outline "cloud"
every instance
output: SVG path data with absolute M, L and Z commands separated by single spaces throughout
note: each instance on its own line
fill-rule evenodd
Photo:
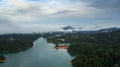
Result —
M 57 29 L 66 24 L 70 25 L 75 24 L 84 26 L 88 26 L 90 25 L 88 24 L 94 25 L 99 24 L 97 25 L 104 23 L 104 25 L 107 24 L 113 24 L 113 23 L 116 19 L 113 19 L 117 17 L 116 26 L 118 24 L 120 20 L 117 20 L 120 18 L 119 9 L 119 0 L 113 0 L 109 1 L 107 0 L 0 0 L 0 22 L 0 27 L 3 32 L 32 32 L 47 31 L 58 30 L 60 29 Z M 105 20 L 109 20 L 112 22 L 107 21 Z M 87 23 L 88 25 L 86 25 Z M 96 24 L 93 24 L 94 23 Z
M 42 16 L 42 17 L 44 16 L 59 15 L 63 16 L 63 14 L 66 16 L 92 16 L 90 15 L 94 16 L 95 14 L 95 16 L 100 14 L 110 12 L 110 13 L 114 11 L 119 12 L 120 2 L 119 0 L 110 0 L 112 1 L 104 0 L 8 0 L 10 1 L 6 0 L 3 0 L 0 4 L 2 5 L 0 11 L 1 13 L 6 15 L 10 17 L 16 17 L 16 14 L 18 18 L 23 17 L 25 18 L 29 16 L 30 17 L 31 17 L 30 19 Z M 116 10 L 112 10 L 113 7 Z M 108 12 L 105 12 L 106 11 Z
M 30 1 L 34 1 L 32 2 L 36 1 L 34 2 L 39 1 L 47 1 L 45 0 L 27 0 Z
M 93 0 L 93 6 L 100 8 L 110 9 L 113 8 L 119 8 L 120 10 L 120 0 L 109 0 L 111 1 L 107 0 Z
M 0 34 L 3 33 L 10 33 L 17 32 L 19 30 L 19 26 L 10 20 L 5 17 L 1 16 L 0 17 Z
M 2 4 L 2 6 L 0 6 L 0 15 L 6 16 L 10 20 L 16 23 L 39 23 L 48 22 L 46 23 L 50 24 L 49 20 L 54 19 L 52 20 L 56 20 L 56 18 L 60 18 L 59 19 L 67 17 L 82 17 L 95 16 L 102 13 L 103 11 L 103 10 L 91 7 L 92 6 L 87 6 L 90 4 L 88 3 L 80 2 L 76 3 L 78 2 L 72 2 L 69 0 L 43 0 L 35 1 L 37 0 L 32 0 L 32 2 L 28 0 L 3 0 L 0 4 Z M 57 24 L 57 22 L 55 21 L 51 21 L 53 22 Z M 58 22 L 60 22 L 59 20 Z
M 24 20 L 24 22 L 33 20 L 37 17 L 34 17 L 41 14 L 42 15 L 40 7 L 40 5 L 35 3 L 36 4 L 32 3 L 28 3 L 27 1 L 21 0 L 16 0 L 18 1 L 14 0 L 8 0 L 10 1 L 5 0 L 2 2 L 5 6 L 6 7 L 1 6 L 0 13 L 1 14 L 7 17 L 13 21 L 18 22 L 23 22 Z
M 103 9 L 111 11 L 116 11 L 120 10 L 120 0 L 75 0 L 73 1 L 79 2 L 83 1 L 82 2 L 90 3 L 90 5 L 88 5 L 96 8 Z
M 10 20 L 4 17 L 5 18 L 1 17 L 3 18 L 0 18 L 0 34 L 9 33 L 27 33 L 38 32 L 42 32 L 55 31 L 61 31 L 60 27 L 61 28 L 63 26 L 65 25 L 51 24 L 45 24 L 35 23 L 37 24 L 33 23 L 23 23 L 25 24 L 21 23 L 17 23 Z
M 120 13 L 120 0 L 73 0 L 71 1 L 78 2 L 82 2 L 89 3 L 88 7 L 89 6 L 90 7 L 94 7 L 95 8 L 104 10 L 105 11 L 101 14 L 105 16 L 105 15 L 114 16 L 119 16 L 120 15 L 119 11 Z
M 93 12 L 94 12 L 94 14 L 98 13 L 101 11 L 97 12 L 97 8 L 89 7 L 87 3 L 79 2 L 80 3 L 75 3 L 67 2 L 70 0 L 66 0 L 68 1 L 66 2 L 62 0 L 58 1 L 59 0 L 53 0 L 49 1 L 49 0 L 45 2 L 40 2 L 42 1 L 38 2 L 30 2 L 23 0 L 16 0 L 18 1 L 14 0 L 11 0 L 7 1 L 9 0 L 4 0 L 3 3 L 3 5 L 6 5 L 6 8 L 2 8 L 5 9 L 1 11 L 5 13 L 6 12 L 8 13 L 6 14 L 13 15 L 22 15 L 20 14 L 24 15 L 28 14 L 30 15 L 34 15 L 35 13 L 35 16 L 37 12 L 38 15 L 44 14 L 47 15 L 56 14 L 56 15 L 60 14 L 64 14 L 70 12 L 76 11 L 76 13 L 77 15 L 79 11 L 79 15 L 83 14 L 85 15 L 89 14 L 88 15 Z M 7 11 L 8 9 L 9 11 L 9 12 Z M 99 8 L 98 10 L 100 10 Z
M 55 12 L 52 14 L 50 15 L 55 15 L 64 14 L 68 13 L 75 12 L 75 10 L 64 9 L 60 9 L 62 10 L 59 10 Z

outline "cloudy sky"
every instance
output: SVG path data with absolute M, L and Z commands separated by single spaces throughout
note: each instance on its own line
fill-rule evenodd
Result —
M 120 27 L 120 0 L 0 0 L 0 33 L 12 33 L 21 32 L 25 33 L 34 32 L 41 32 L 52 31 L 61 30 L 60 28 L 68 25 L 72 25 L 80 27 L 82 27 L 83 30 L 95 29 L 99 28 L 112 27 L 117 26 L 115 27 Z

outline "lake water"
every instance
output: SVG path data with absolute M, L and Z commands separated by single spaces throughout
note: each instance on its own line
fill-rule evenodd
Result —
M 34 46 L 31 48 L 25 51 L 20 52 L 18 53 L 8 54 L 4 55 L 6 56 L 6 62 L 2 64 L 0 64 L 0 67 L 72 67 L 70 62 L 72 58 L 67 52 L 67 50 L 63 49 L 61 49 L 57 50 L 53 48 L 55 45 L 51 43 L 47 43 L 46 40 L 47 39 L 40 38 L 34 42 Z

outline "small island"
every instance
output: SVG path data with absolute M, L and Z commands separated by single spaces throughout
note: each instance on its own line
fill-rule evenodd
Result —
M 4 63 L 6 58 L 4 57 L 6 56 L 2 55 L 0 57 L 0 63 Z

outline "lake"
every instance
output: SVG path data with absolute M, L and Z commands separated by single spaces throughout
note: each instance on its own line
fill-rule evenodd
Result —
M 55 44 L 49 43 L 47 43 L 46 39 L 41 38 L 37 39 L 34 43 L 34 46 L 31 48 L 27 50 L 16 53 L 9 54 L 5 54 L 6 58 L 6 62 L 2 64 L 0 64 L 0 67 L 72 67 L 71 63 L 69 62 L 73 59 L 72 58 L 67 52 L 67 50 L 63 49 L 57 49 L 59 50 L 54 49 Z

